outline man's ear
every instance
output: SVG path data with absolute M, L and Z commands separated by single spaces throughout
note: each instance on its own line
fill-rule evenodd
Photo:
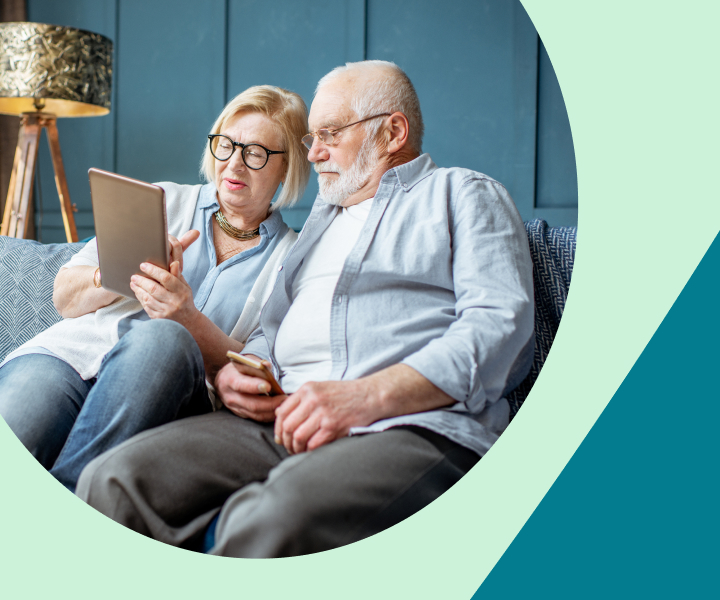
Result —
M 407 118 L 402 112 L 394 112 L 388 119 L 388 123 L 385 129 L 386 148 L 388 154 L 393 154 L 399 151 L 406 146 L 409 134 L 409 123 Z

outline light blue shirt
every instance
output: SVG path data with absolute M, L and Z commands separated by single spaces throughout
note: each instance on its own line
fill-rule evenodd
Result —
M 191 228 L 200 231 L 200 236 L 185 252 L 183 258 L 183 275 L 192 290 L 195 306 L 226 334 L 230 335 L 238 320 L 252 288 L 264 265 L 288 230 L 278 210 L 273 212 L 260 225 L 260 241 L 258 245 L 243 251 L 217 265 L 212 224 L 215 212 L 220 208 L 217 201 L 215 184 L 209 183 L 201 188 Z M 148 315 L 143 311 L 125 319 L 119 325 L 118 331 L 121 338 L 137 321 L 149 320 Z
M 531 365 L 534 345 L 532 265 L 524 225 L 511 198 L 502 185 L 483 174 L 464 169 L 439 169 L 427 154 L 384 173 L 367 220 L 345 262 L 333 296 L 330 321 L 332 363 L 331 380 L 350 380 L 366 376 L 397 363 L 407 364 L 457 401 L 447 408 L 386 419 L 365 427 L 352 428 L 350 435 L 381 431 L 393 426 L 414 425 L 432 430 L 483 455 L 509 423 L 509 406 L 503 396 L 523 380 Z M 280 376 L 272 351 L 279 326 L 292 303 L 292 285 L 306 254 L 334 218 L 338 209 L 318 198 L 298 240 L 285 261 L 275 287 L 261 315 L 260 326 L 250 337 L 244 351 L 271 360 Z

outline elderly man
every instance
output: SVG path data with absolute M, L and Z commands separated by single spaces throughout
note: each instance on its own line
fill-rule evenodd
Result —
M 90 504 L 124 525 L 167 543 L 226 556 L 281 557 L 321 551 L 363 539 L 406 518 L 445 492 L 479 460 L 508 424 L 509 408 L 504 396 L 529 370 L 534 340 L 531 263 L 523 224 L 504 186 L 482 174 L 463 169 L 439 169 L 421 149 L 423 126 L 417 94 L 407 76 L 392 63 L 369 61 L 339 67 L 320 80 L 308 119 L 311 132 L 304 139 L 319 179 L 320 193 L 296 245 L 280 270 L 275 288 L 263 311 L 260 326 L 242 351 L 271 365 L 287 395 L 266 396 L 270 386 L 251 368 L 229 363 L 214 381 L 226 410 L 175 422 L 140 435 L 95 460 L 82 474 L 77 493 Z

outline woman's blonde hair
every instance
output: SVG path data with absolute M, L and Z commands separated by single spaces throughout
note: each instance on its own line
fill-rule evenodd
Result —
M 296 93 L 275 86 L 263 85 L 249 88 L 232 99 L 225 107 L 213 125 L 210 134 L 217 134 L 221 132 L 228 120 L 243 111 L 260 113 L 265 115 L 277 125 L 283 139 L 283 147 L 271 149 L 286 151 L 282 156 L 287 168 L 281 192 L 276 202 L 272 205 L 271 209 L 279 209 L 292 205 L 298 201 L 303 194 L 309 178 L 311 166 L 307 158 L 307 150 L 300 140 L 307 132 L 308 111 L 303 99 Z M 215 183 L 215 160 L 206 144 L 201 161 L 200 170 L 205 179 Z

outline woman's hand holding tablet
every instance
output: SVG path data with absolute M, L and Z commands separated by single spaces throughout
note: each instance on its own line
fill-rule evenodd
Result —
M 171 248 L 170 269 L 167 271 L 150 263 L 144 262 L 139 265 L 143 275 L 134 274 L 131 278 L 130 287 L 150 318 L 163 318 L 173 320 L 182 324 L 188 323 L 199 312 L 195 306 L 191 289 L 182 275 L 182 267 L 183 253 L 200 235 L 197 230 L 190 230 L 178 239 L 169 235 L 169 243 Z

